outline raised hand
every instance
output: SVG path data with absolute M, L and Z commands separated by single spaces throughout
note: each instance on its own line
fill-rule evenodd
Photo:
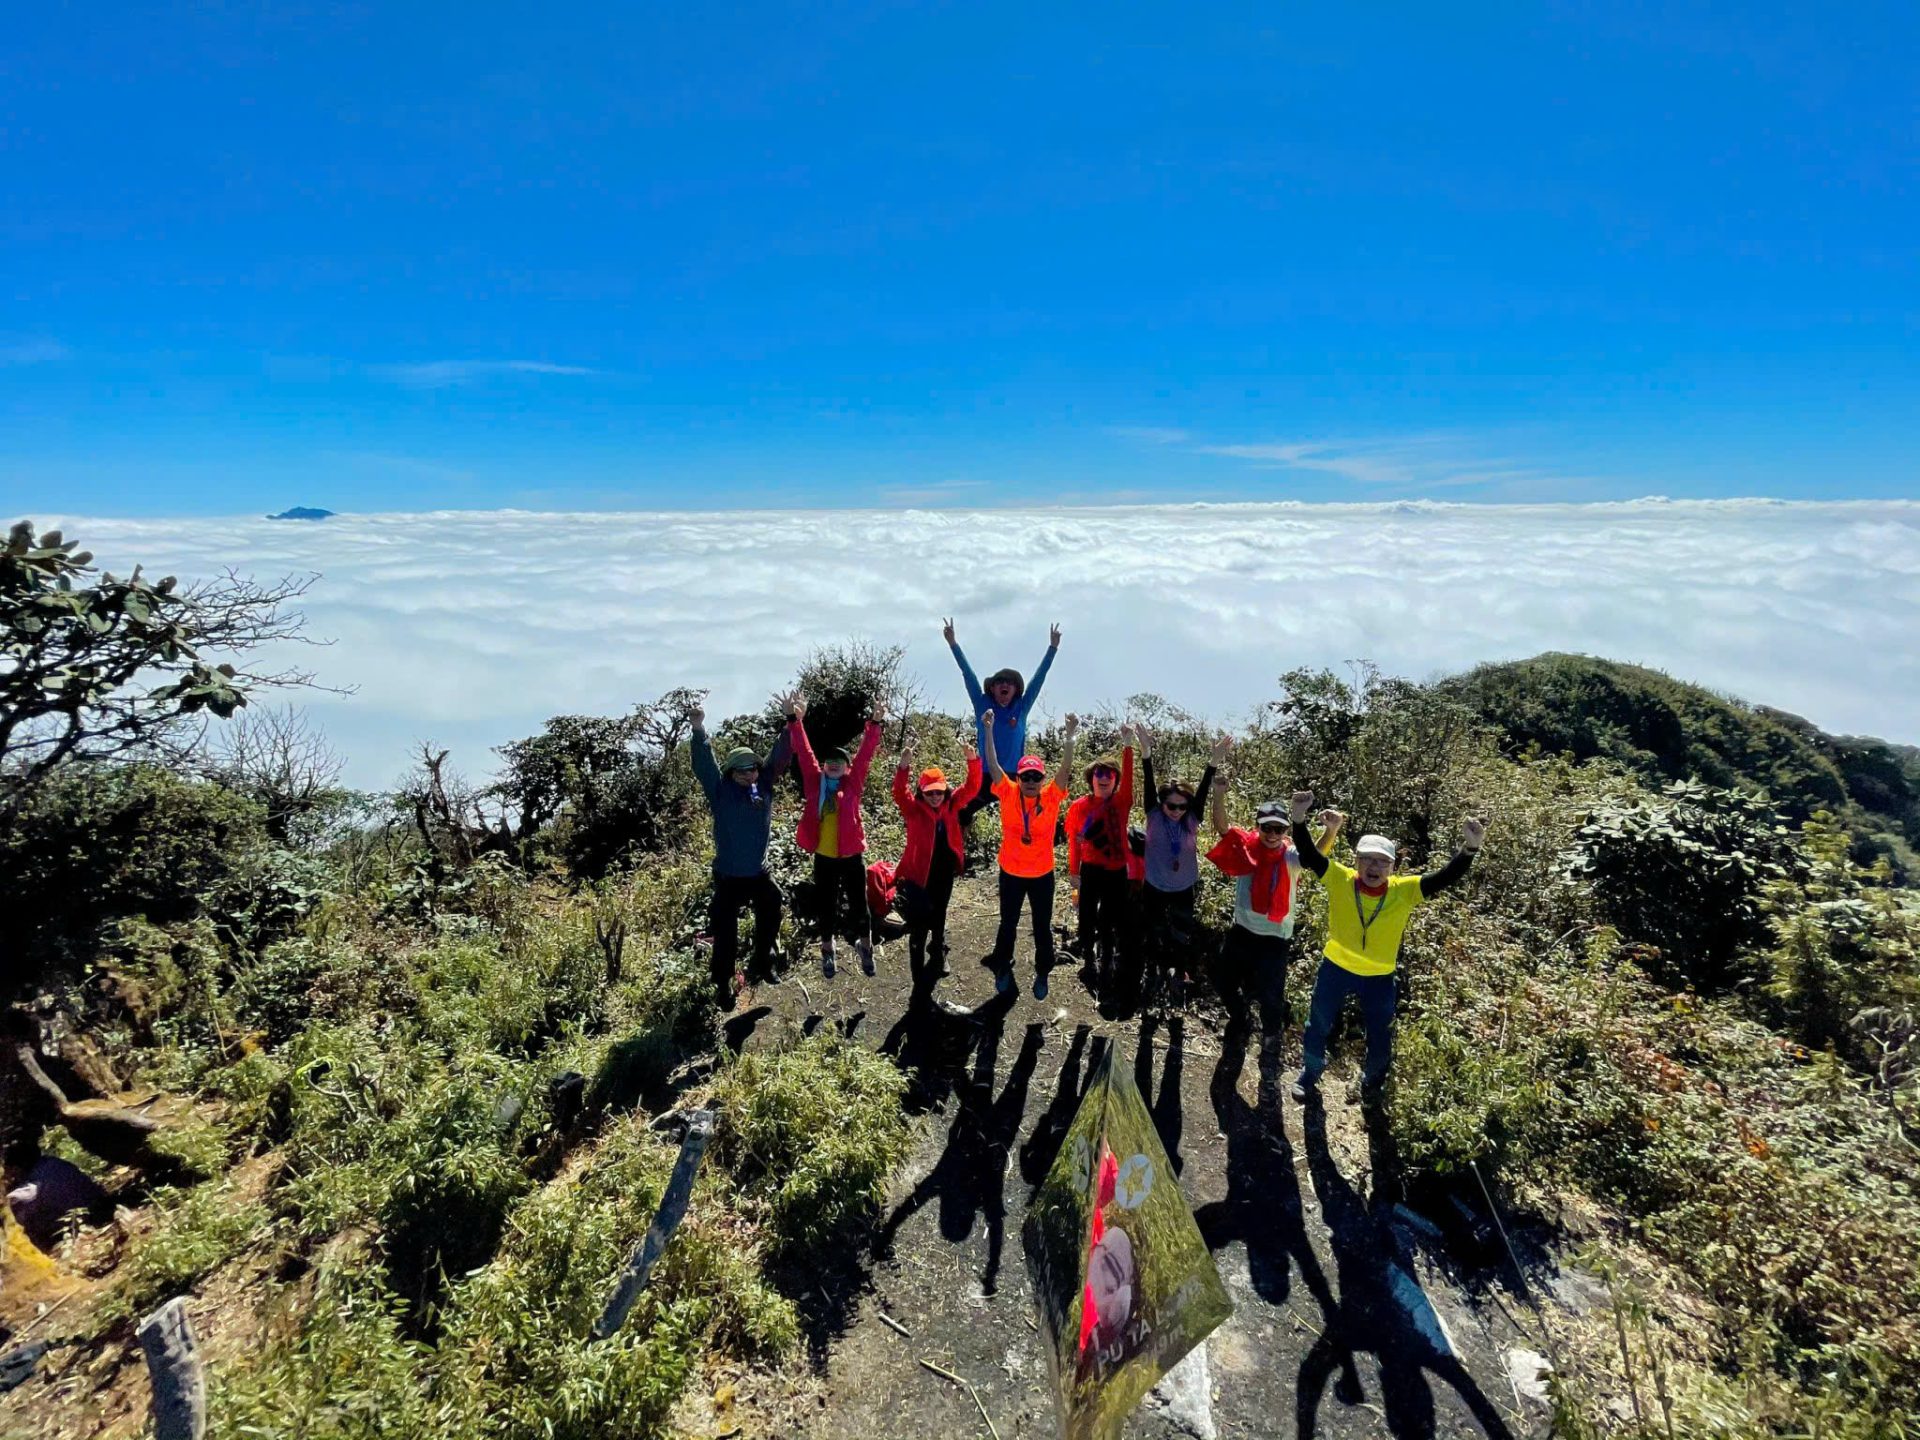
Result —
M 1121 744 L 1126 747 L 1134 747 L 1136 742 L 1136 728 L 1130 721 L 1121 725 L 1118 733 Z
M 1321 810 L 1316 818 L 1319 824 L 1328 835 L 1335 835 L 1343 828 L 1347 818 L 1344 813 L 1330 807 Z
M 1483 844 L 1487 825 L 1486 818 L 1474 817 L 1465 820 L 1463 824 L 1463 835 L 1465 848 L 1472 851 L 1478 851 Z
M 1065 735 L 1072 736 L 1080 729 L 1081 721 L 1077 713 L 1068 713 L 1065 718 Z
M 868 718 L 871 723 L 878 724 L 883 724 L 886 718 L 886 700 L 884 696 L 876 695 L 870 704 Z
M 966 756 L 973 757 L 978 754 L 978 741 L 976 732 L 971 728 L 965 728 L 960 731 L 959 741 Z
M 1310 790 L 1301 790 L 1295 792 L 1291 798 L 1290 813 L 1292 823 L 1296 826 L 1304 823 L 1311 811 L 1315 794 Z
M 704 731 L 705 721 L 705 712 L 703 707 L 696 705 L 688 713 L 688 718 L 692 729 L 697 732 Z
M 1152 735 L 1150 729 L 1144 724 L 1135 724 L 1135 734 L 1138 748 L 1142 759 L 1150 758 L 1152 749 Z
M 1223 734 L 1217 738 L 1212 747 L 1211 754 L 1212 761 L 1216 768 L 1223 767 L 1231 756 L 1234 745 L 1234 739 L 1229 735 Z
M 990 706 L 982 711 L 981 719 L 985 725 L 991 727 L 995 722 L 995 711 Z
M 789 698 L 789 713 L 793 714 L 796 720 L 804 720 L 808 708 L 805 696 L 796 690 Z
M 942 634 L 946 642 L 951 646 L 956 643 L 956 636 L 954 622 L 950 616 L 943 620 Z
M 1062 636 L 1061 626 L 1056 622 L 1050 625 L 1050 648 L 1058 649 Z

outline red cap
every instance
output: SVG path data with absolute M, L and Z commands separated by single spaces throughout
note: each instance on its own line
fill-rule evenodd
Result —
M 1028 755 L 1021 758 L 1016 767 L 1015 774 L 1019 775 L 1031 772 L 1045 774 L 1046 766 L 1042 758 L 1036 755 Z

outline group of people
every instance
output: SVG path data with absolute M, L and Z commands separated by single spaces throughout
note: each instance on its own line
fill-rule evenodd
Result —
M 1251 828 L 1231 825 L 1227 807 L 1233 740 L 1221 736 L 1197 784 L 1156 776 L 1149 730 L 1123 725 L 1119 755 L 1097 757 L 1084 769 L 1085 792 L 1069 805 L 1080 719 L 1067 714 L 1057 766 L 1026 752 L 1027 719 L 1062 640 L 1057 624 L 1030 686 L 1011 668 L 978 681 L 948 619 L 942 631 L 962 674 L 976 724 L 962 736 L 967 768 L 957 785 L 939 765 L 916 770 L 917 737 L 909 736 L 893 776 L 891 796 L 904 821 L 905 845 L 889 879 L 906 931 L 915 997 L 928 997 L 946 970 L 946 922 L 953 884 L 965 864 L 968 822 L 988 808 L 996 810 L 999 921 L 990 961 L 1000 995 L 1016 989 L 1014 959 L 1023 908 L 1031 913 L 1034 998 L 1045 999 L 1057 960 L 1053 935 L 1058 830 L 1065 810 L 1068 880 L 1078 918 L 1077 942 L 1091 985 L 1125 1011 L 1143 1000 L 1182 999 L 1196 946 L 1195 896 L 1202 857 L 1235 882 L 1233 921 L 1215 959 L 1215 977 L 1233 1026 L 1245 1033 L 1257 1012 L 1262 1031 L 1276 1040 L 1285 1021 L 1285 985 L 1301 875 L 1308 871 L 1328 888 L 1327 937 L 1311 1000 L 1296 1098 L 1311 1096 L 1325 1066 L 1327 1045 L 1345 1004 L 1357 1001 L 1367 1036 L 1362 1102 L 1377 1103 L 1390 1065 L 1398 953 L 1412 909 L 1465 876 L 1485 837 L 1484 820 L 1466 821 L 1460 847 L 1444 865 L 1424 874 L 1397 875 L 1395 842 L 1374 833 L 1359 837 L 1350 866 L 1330 857 L 1346 817 L 1332 808 L 1314 813 L 1310 790 L 1259 804 Z M 806 698 L 797 692 L 780 698 L 786 724 L 765 758 L 742 746 L 716 761 L 700 711 L 693 713 L 692 759 L 713 820 L 712 973 L 721 1010 L 735 1005 L 741 913 L 754 915 L 750 978 L 771 978 L 783 896 L 766 869 L 774 785 L 790 764 L 798 768 L 802 803 L 794 840 L 811 858 L 821 971 L 836 974 L 839 940 L 849 940 L 865 974 L 877 972 L 862 805 L 884 718 L 877 702 L 854 749 L 814 750 L 805 728 Z M 1136 751 L 1143 783 L 1143 823 L 1133 824 Z M 1201 854 L 1201 814 L 1208 813 L 1217 841 Z

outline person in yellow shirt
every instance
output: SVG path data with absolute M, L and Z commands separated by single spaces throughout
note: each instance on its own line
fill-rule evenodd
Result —
M 1393 841 L 1379 834 L 1364 834 L 1355 845 L 1352 868 L 1305 846 L 1298 849 L 1301 864 L 1320 878 L 1328 890 L 1327 939 L 1314 987 L 1304 1041 L 1304 1066 L 1291 1091 L 1297 1101 L 1313 1098 L 1326 1063 L 1326 1045 L 1349 997 L 1360 1003 L 1366 1034 L 1366 1053 L 1361 1092 L 1363 1107 L 1379 1105 L 1391 1060 L 1392 1029 L 1397 1000 L 1397 960 L 1408 921 L 1416 907 L 1465 876 L 1485 837 L 1486 820 L 1474 818 L 1464 821 L 1462 846 L 1442 868 L 1420 875 L 1393 875 L 1398 852 Z M 1301 833 L 1313 806 L 1313 792 L 1300 790 L 1291 799 L 1291 820 L 1295 833 Z

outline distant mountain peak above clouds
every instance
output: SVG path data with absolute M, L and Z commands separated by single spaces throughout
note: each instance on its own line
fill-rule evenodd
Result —
M 317 521 L 333 517 L 336 512 L 319 508 L 300 506 L 294 506 L 276 515 L 270 515 L 265 518 L 272 520 L 290 520 Z

